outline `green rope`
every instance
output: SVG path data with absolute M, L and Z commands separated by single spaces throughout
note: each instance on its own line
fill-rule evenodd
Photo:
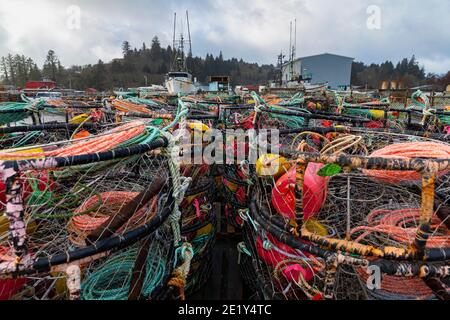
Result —
M 138 249 L 135 247 L 124 252 L 110 259 L 101 267 L 93 273 L 87 276 L 86 280 L 81 284 L 81 299 L 86 300 L 127 300 L 130 287 L 133 270 L 138 254 Z M 146 297 L 150 296 L 154 289 L 160 285 L 166 272 L 165 260 L 164 259 L 165 255 L 161 252 L 161 248 L 155 247 L 160 243 L 153 242 L 148 254 L 146 266 L 146 273 L 141 294 Z
M 27 180 L 32 190 L 30 195 L 27 200 L 27 205 L 32 208 L 31 217 L 39 219 L 64 219 L 87 214 L 96 211 L 103 205 L 103 201 L 99 192 L 79 182 L 77 182 L 70 192 L 61 196 L 56 195 L 50 188 L 52 183 L 49 177 L 44 190 L 40 190 L 39 183 L 43 183 L 40 179 L 33 177 L 28 173 L 25 173 L 27 177 Z M 79 195 L 81 193 L 87 191 L 86 195 L 95 195 L 99 200 L 90 208 L 85 211 L 75 214 L 74 209 L 78 207 L 85 198 Z M 39 214 L 35 212 L 44 206 L 51 206 L 52 214 Z M 69 212 L 64 214 L 55 214 L 52 212 Z M 80 185 L 81 189 L 77 189 Z
M 450 115 L 442 115 L 438 117 L 440 122 L 444 125 L 449 126 L 450 126 Z
M 179 98 L 178 103 L 177 113 L 173 122 L 166 127 L 161 130 L 165 132 L 167 131 L 174 127 L 183 117 L 187 116 L 188 112 L 189 112 L 189 108 L 187 108 L 187 104 L 180 99 Z
M 16 143 L 15 143 L 13 147 L 16 148 L 18 148 L 26 145 L 31 140 L 38 137 L 38 136 L 42 133 L 38 131 L 35 131 L 28 133 L 20 140 Z
M 5 111 L 13 111 L 15 112 L 7 113 L 1 113 L 0 116 L 0 125 L 4 125 L 24 120 L 25 119 L 29 116 L 30 110 L 29 111 L 30 104 L 28 103 L 8 102 L 6 103 L 0 103 L 0 111 L 4 112 Z M 18 112 L 18 111 L 22 111 L 23 112 Z
M 296 128 L 303 127 L 306 123 L 304 118 L 300 116 L 287 115 L 276 113 L 277 110 L 282 111 L 293 111 L 282 106 L 278 105 L 268 105 L 265 100 L 260 97 L 253 91 L 251 94 L 252 97 L 258 105 L 264 105 L 266 109 L 269 109 L 269 117 L 282 121 L 287 128 L 295 129 Z M 299 108 L 295 111 L 300 111 L 309 114 L 311 113 L 308 110 Z
M 288 100 L 279 103 L 280 106 L 286 106 L 284 107 L 303 105 L 305 102 L 304 92 L 298 92 Z
M 152 107 L 160 107 L 161 105 L 161 104 L 155 101 L 149 99 L 145 99 L 136 97 L 127 97 L 126 100 L 130 102 L 135 104 L 144 105 Z
M 421 91 L 419 90 L 415 92 L 414 92 L 411 97 L 413 105 L 422 109 L 426 109 L 428 107 L 428 103 L 429 101 L 425 94 Z M 423 101 L 421 102 L 420 100 L 419 102 L 419 98 Z

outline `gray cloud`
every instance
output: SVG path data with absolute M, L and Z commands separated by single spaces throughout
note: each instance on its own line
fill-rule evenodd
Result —
M 236 0 L 187 1 L 175 0 L 155 1 L 133 0 L 127 1 L 109 0 L 105 1 L 67 0 L 52 1 L 48 0 L 0 0 L 0 56 L 9 52 L 29 55 L 41 64 L 48 49 L 54 49 L 65 65 L 95 63 L 99 58 L 106 61 L 121 55 L 120 46 L 123 40 L 129 40 L 133 46 L 141 47 L 143 41 L 149 44 L 153 35 L 158 35 L 164 45 L 171 44 L 173 11 L 184 16 L 184 9 L 190 10 L 194 54 L 203 56 L 208 53 L 218 54 L 221 49 L 226 57 L 236 57 L 261 63 L 273 63 L 281 50 L 287 51 L 289 42 L 289 21 L 298 18 L 298 56 L 327 52 L 347 55 L 368 63 L 399 59 L 415 55 L 428 71 L 442 73 L 450 70 L 450 23 L 447 16 L 450 11 L 450 2 L 446 0 L 421 1 L 417 0 L 336 0 L 256 0 L 252 1 Z M 378 5 L 381 10 L 381 30 L 368 30 L 366 23 L 368 17 L 366 10 L 369 5 Z M 67 26 L 67 7 L 75 4 L 81 8 L 81 30 L 70 30 Z

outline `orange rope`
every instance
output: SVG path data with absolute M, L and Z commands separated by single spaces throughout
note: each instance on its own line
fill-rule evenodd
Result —
M 427 299 L 434 296 L 433 291 L 427 286 L 423 280 L 417 277 L 411 278 L 405 278 L 387 275 L 383 275 L 381 283 L 381 289 L 386 292 L 391 294 L 404 296 L 413 297 L 420 300 Z M 357 271 L 363 282 L 365 283 L 368 281 L 369 275 L 367 274 L 366 269 L 358 268 Z
M 76 215 L 87 211 L 95 206 L 99 201 L 99 196 L 94 196 L 85 201 L 80 207 L 75 210 L 75 215 L 71 220 L 68 229 L 74 233 L 76 237 L 71 237 L 71 242 L 78 244 L 86 237 L 88 233 L 93 231 L 100 227 L 107 222 L 110 217 L 120 211 L 120 209 L 137 197 L 140 193 L 136 192 L 128 192 L 114 191 L 100 194 L 102 205 L 97 209 L 87 214 L 78 216 Z M 145 206 L 135 213 L 127 224 L 128 225 L 144 224 L 156 212 L 157 198 L 154 198 L 150 206 L 151 210 L 149 214 L 146 214 L 148 210 L 149 206 Z M 118 230 L 118 232 L 122 232 L 127 227 L 125 226 Z M 141 219 L 145 216 L 148 216 L 144 219 Z
M 113 107 L 119 111 L 126 113 L 139 113 L 150 114 L 153 113 L 144 106 L 135 104 L 127 101 L 121 100 L 114 100 L 112 103 Z
M 376 210 L 370 213 L 367 219 L 369 226 L 362 226 L 354 228 L 351 232 L 351 235 L 362 231 L 365 232 L 354 241 L 356 242 L 360 242 L 369 235 L 373 233 L 379 233 L 386 234 L 394 240 L 407 245 L 411 244 L 414 240 L 418 231 L 418 227 L 408 227 L 408 225 L 418 226 L 421 214 L 421 209 L 403 209 L 401 210 Z M 440 231 L 440 235 L 432 235 L 427 242 L 427 247 L 432 248 L 450 247 L 450 239 L 448 230 L 435 215 L 432 221 L 432 225 L 434 229 Z
M 113 149 L 120 144 L 143 133 L 145 129 L 145 125 L 141 122 L 131 122 L 109 131 L 106 135 L 101 136 L 85 141 L 78 142 L 66 147 L 60 148 L 56 150 L 43 152 L 32 152 L 28 153 L 8 152 L 9 151 L 0 152 L 0 159 L 11 159 L 32 158 L 55 157 L 73 156 L 77 155 L 88 154 L 99 152 L 104 152 Z
M 66 105 L 66 103 L 61 99 L 50 99 L 46 101 L 46 104 L 50 106 L 59 107 L 65 107 Z
M 7 247 L 0 246 L 0 262 L 11 262 L 15 260 L 16 258 L 12 252 L 11 248 L 7 248 Z
M 378 150 L 371 154 L 370 157 L 375 158 L 377 157 L 393 159 L 411 159 L 415 158 L 438 159 L 450 159 L 450 146 L 446 144 L 433 142 L 411 142 L 409 143 L 403 143 L 390 145 L 380 150 Z M 409 182 L 421 180 L 422 176 L 418 172 L 412 171 L 394 171 L 372 170 L 364 170 L 364 173 L 383 182 L 394 184 L 404 182 Z M 448 172 L 442 172 L 439 174 L 445 174 Z
M 364 232 L 354 241 L 359 243 L 365 238 L 373 233 L 379 233 L 386 234 L 394 240 L 407 245 L 411 244 L 415 238 L 418 227 L 408 227 L 408 225 L 413 225 L 417 226 L 420 219 L 421 209 L 411 208 L 410 209 L 390 210 L 376 210 L 370 213 L 367 218 L 369 226 L 362 226 L 355 228 L 350 232 L 353 234 Z M 413 297 L 417 299 L 427 299 L 434 296 L 433 291 L 425 284 L 423 280 L 417 277 L 409 277 L 405 278 L 387 275 L 383 275 L 381 285 L 381 289 L 389 294 Z M 435 215 L 432 221 L 434 230 L 439 229 L 443 235 L 432 235 L 427 242 L 427 247 L 432 248 L 436 248 L 449 247 L 450 241 L 448 234 L 448 230 Z M 369 276 L 365 269 L 358 267 L 357 271 L 362 280 L 366 282 Z

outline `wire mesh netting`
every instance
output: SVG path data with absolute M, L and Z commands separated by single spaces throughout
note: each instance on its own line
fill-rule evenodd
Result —
M 346 157 L 354 156 L 373 157 L 395 157 L 394 148 L 400 148 L 404 154 L 422 152 L 424 157 L 448 159 L 449 144 L 423 137 L 389 132 L 374 132 L 367 129 L 353 128 L 341 133 L 331 132 L 320 134 L 312 127 L 309 133 L 306 128 L 299 133 L 284 135 L 279 139 L 287 155 L 304 152 L 311 154 L 311 160 L 302 163 L 299 159 L 272 155 L 262 156 L 256 166 L 256 172 L 259 176 L 251 201 L 253 206 L 245 218 L 247 265 L 260 272 L 263 278 L 256 292 L 263 292 L 264 298 L 301 299 L 322 299 L 325 295 L 339 299 L 436 299 L 436 294 L 419 276 L 384 275 L 375 290 L 370 290 L 371 274 L 367 272 L 367 263 L 359 260 L 366 255 L 369 261 L 385 257 L 387 253 L 377 255 L 377 249 L 405 252 L 414 245 L 421 230 L 426 193 L 422 194 L 422 176 L 413 172 L 386 171 L 387 161 L 380 159 L 379 168 L 372 170 L 361 168 L 363 162 L 355 158 L 345 161 Z M 426 249 L 438 249 L 447 248 L 450 240 L 447 225 L 448 216 L 437 206 L 433 210 L 426 243 Z M 345 252 L 358 260 L 330 266 L 328 254 L 314 249 L 311 245 L 338 252 Z M 439 203 L 446 203 L 447 170 L 443 169 L 438 174 L 437 194 L 446 195 Z M 338 159 L 347 163 L 347 167 L 340 164 Z M 327 158 L 331 162 L 322 164 Z M 248 280 L 252 288 L 256 285 Z M 445 255 L 439 259 L 445 260 Z
M 254 93 L 242 96 L 210 95 L 175 97 L 160 95 L 139 96 L 124 92 L 87 103 L 80 101 L 27 101 L 22 105 L 0 107 L 6 127 L 0 128 L 0 209 L 0 299 L 48 300 L 79 299 L 91 300 L 186 299 L 208 285 L 208 280 L 219 262 L 213 259 L 216 242 L 223 237 L 239 238 L 237 266 L 250 293 L 248 298 L 292 300 L 317 299 L 442 299 L 448 295 L 449 214 L 450 156 L 445 97 L 427 95 L 419 91 L 400 99 L 356 92 L 334 92 L 319 88 L 315 91 L 259 96 Z M 217 164 L 206 161 L 203 151 L 210 145 L 207 138 L 212 128 L 225 139 L 219 149 L 229 161 Z M 235 140 L 237 132 L 267 135 L 267 145 L 259 145 L 250 134 L 243 141 Z M 275 147 L 262 149 L 254 164 L 249 154 L 259 147 Z M 223 212 L 217 212 L 217 201 L 221 202 Z M 227 231 L 222 229 L 223 220 L 227 221 Z

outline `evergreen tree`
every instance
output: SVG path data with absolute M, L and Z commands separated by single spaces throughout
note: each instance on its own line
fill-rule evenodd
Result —
M 93 74 L 91 82 L 92 83 L 92 87 L 94 87 L 99 90 L 102 91 L 107 89 L 107 71 L 103 61 L 99 60 L 97 64 L 93 67 Z
M 13 56 L 9 53 L 6 58 L 7 67 L 9 71 L 9 76 L 11 84 L 16 84 L 16 68 Z
M 30 58 L 10 54 L 0 59 L 0 77 L 4 83 L 22 86 L 26 81 L 43 79 L 43 77 L 53 79 L 62 87 L 70 87 L 81 89 L 92 87 L 102 90 L 117 88 L 124 88 L 140 86 L 144 84 L 144 75 L 148 80 L 149 84 L 162 84 L 165 74 L 170 70 L 174 57 L 174 49 L 170 46 L 162 48 L 158 37 L 153 37 L 150 48 L 143 42 L 141 49 L 133 49 L 128 40 L 122 43 L 123 59 L 116 59 L 109 63 L 105 63 L 100 60 L 96 65 L 76 66 L 65 69 L 53 50 L 49 50 L 42 71 Z M 210 75 L 231 76 L 233 84 L 252 85 L 266 84 L 275 77 L 275 68 L 271 65 L 259 65 L 255 63 L 247 63 L 241 58 L 224 59 L 222 51 L 216 57 L 208 52 L 204 58 L 188 55 L 187 60 L 188 70 L 201 82 L 206 83 Z M 447 81 L 450 76 L 426 75 L 423 67 L 419 66 L 417 60 L 414 56 L 409 59 L 405 58 L 395 65 L 390 61 L 386 61 L 380 64 L 373 64 L 367 65 L 361 62 L 354 62 L 352 70 L 352 85 L 373 87 L 378 88 L 382 80 L 401 80 L 407 85 L 418 85 L 428 83 L 442 84 Z
M 161 57 L 161 47 L 159 39 L 155 36 L 152 41 L 152 43 L 150 51 L 150 56 L 152 60 L 156 61 L 160 59 Z
M 60 66 L 61 66 L 59 61 L 58 58 L 53 50 L 49 50 L 43 68 L 43 76 L 48 79 L 50 79 L 54 81 L 57 81 L 57 77 L 60 70 Z
M 2 73 L 2 76 L 4 83 L 9 84 L 10 84 L 9 73 L 7 62 L 6 58 L 4 57 L 1 58 L 0 69 Z
M 128 57 L 131 51 L 131 46 L 129 42 L 128 41 L 124 41 L 122 45 L 122 49 L 123 57 L 126 58 Z

